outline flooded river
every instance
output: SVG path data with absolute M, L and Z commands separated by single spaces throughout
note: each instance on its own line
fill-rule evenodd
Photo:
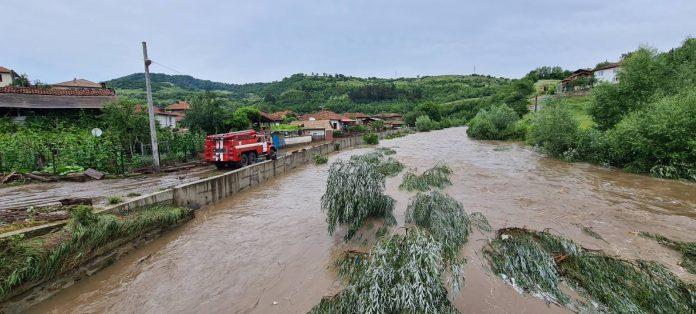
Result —
M 308 166 L 241 193 L 225 201 L 198 211 L 194 220 L 143 246 L 108 268 L 76 284 L 33 308 L 29 312 L 141 312 L 164 313 L 218 312 L 305 313 L 324 296 L 337 292 L 339 286 L 330 267 L 333 248 L 341 242 L 339 236 L 329 237 L 320 207 L 320 198 L 325 187 L 328 165 Z M 380 146 L 395 147 L 397 158 L 408 166 L 424 170 L 443 159 L 453 168 L 452 185 L 444 190 L 460 201 L 469 213 L 479 211 L 486 215 L 494 229 L 515 226 L 549 230 L 568 237 L 584 246 L 627 258 L 638 258 L 661 261 L 682 278 L 695 280 L 678 265 L 680 255 L 638 235 L 638 231 L 654 232 L 679 240 L 696 241 L 696 184 L 658 179 L 580 163 L 569 163 L 545 157 L 519 144 L 512 143 L 472 141 L 465 136 L 465 127 L 414 135 L 382 142 Z M 480 249 L 492 235 L 475 232 L 461 252 L 468 260 L 465 287 L 453 299 L 457 308 L 464 312 L 489 313 L 558 313 L 567 310 L 517 292 L 488 271 Z M 397 200 L 395 214 L 401 226 L 410 193 L 398 190 L 401 175 L 387 180 L 387 193 Z M 369 148 L 343 151 L 330 157 L 330 161 L 369 151 Z M 582 226 L 590 228 L 603 237 L 606 242 L 592 237 L 582 231 Z

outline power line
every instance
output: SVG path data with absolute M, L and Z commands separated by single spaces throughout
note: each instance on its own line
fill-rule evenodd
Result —
M 186 75 L 192 76 L 189 74 L 185 73 L 173 68 L 155 61 L 150 61 L 154 64 L 156 64 L 160 66 L 170 70 L 179 73 L 177 74 Z

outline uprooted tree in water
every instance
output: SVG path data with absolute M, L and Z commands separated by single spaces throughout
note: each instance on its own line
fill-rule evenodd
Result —
M 392 213 L 394 206 L 394 199 L 384 194 L 385 182 L 385 176 L 377 171 L 377 165 L 360 158 L 353 158 L 347 161 L 337 161 L 331 164 L 328 175 L 326 192 L 321 199 L 322 210 L 326 211 L 329 234 L 333 234 L 337 225 L 346 224 L 347 230 L 344 239 L 349 240 L 358 230 L 367 218 L 372 217 L 384 218 L 385 224 L 390 225 L 397 223 Z
M 662 265 L 656 262 L 639 260 L 635 261 L 624 260 L 580 247 L 573 242 L 546 232 L 537 232 L 519 228 L 499 229 L 496 239 L 492 241 L 488 254 L 493 270 L 509 283 L 526 291 L 542 297 L 549 301 L 558 303 L 576 311 L 627 313 L 692 313 L 696 307 L 696 286 L 682 281 Z M 586 302 L 572 298 L 561 288 L 564 283 L 590 302 Z
M 447 298 L 447 291 L 441 279 L 444 273 L 445 265 L 442 252 L 442 245 L 431 236 L 417 228 L 408 231 L 406 235 L 394 235 L 382 240 L 368 253 L 348 253 L 340 262 L 339 276 L 344 282 L 344 289 L 336 296 L 324 298 L 310 313 L 458 313 Z

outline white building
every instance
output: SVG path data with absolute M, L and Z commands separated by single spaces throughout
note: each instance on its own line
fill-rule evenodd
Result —
M 14 76 L 13 71 L 8 69 L 1 66 L 0 67 L 0 87 L 10 86 L 13 82 Z
M 618 83 L 618 72 L 620 68 L 620 63 L 610 63 L 610 64 L 600 67 L 594 70 L 593 73 L 596 82 L 600 83 L 601 82 Z

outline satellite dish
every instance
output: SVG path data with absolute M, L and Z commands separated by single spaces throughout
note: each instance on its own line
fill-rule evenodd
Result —
M 96 137 L 100 137 L 103 133 L 101 129 L 97 128 L 93 128 L 91 131 L 91 134 Z

